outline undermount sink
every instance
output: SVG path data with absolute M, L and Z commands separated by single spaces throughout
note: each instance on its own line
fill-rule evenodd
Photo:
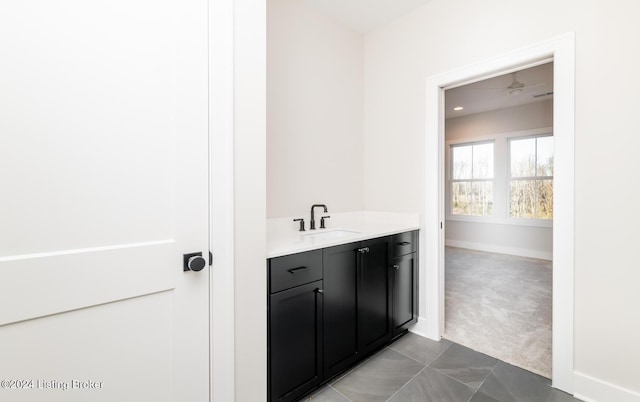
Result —
M 307 238 L 323 240 L 329 240 L 338 239 L 342 238 L 349 237 L 360 234 L 360 232 L 348 230 L 340 229 L 333 230 L 322 230 L 318 232 L 314 233 L 309 233 L 302 235 Z

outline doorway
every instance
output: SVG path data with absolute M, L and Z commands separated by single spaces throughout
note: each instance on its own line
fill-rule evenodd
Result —
M 552 239 L 553 203 L 553 63 L 546 63 L 477 82 L 445 90 L 445 192 L 444 196 L 445 214 L 445 338 L 548 378 L 551 378 L 552 326 Z
M 553 240 L 553 332 L 552 383 L 554 387 L 570 393 L 573 393 L 573 353 L 574 199 L 574 114 L 575 39 L 572 33 L 501 55 L 464 67 L 430 77 L 426 80 L 425 107 L 426 118 L 425 133 L 426 161 L 425 166 L 425 200 L 423 212 L 423 232 L 421 238 L 423 279 L 421 286 L 422 304 L 424 308 L 420 324 L 416 330 L 433 339 L 440 339 L 444 330 L 444 210 L 443 196 L 444 188 L 444 89 L 465 84 L 519 70 L 553 60 L 554 64 L 554 145 L 555 151 L 554 178 L 555 182 Z

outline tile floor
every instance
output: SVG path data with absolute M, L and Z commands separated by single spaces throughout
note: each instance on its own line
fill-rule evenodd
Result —
M 342 376 L 334 380 L 305 399 L 314 402 L 370 402 L 379 401 L 402 402 L 408 401 L 423 402 L 512 402 L 559 402 L 580 401 L 567 394 L 550 387 L 550 380 L 444 339 L 437 342 L 409 333 Z

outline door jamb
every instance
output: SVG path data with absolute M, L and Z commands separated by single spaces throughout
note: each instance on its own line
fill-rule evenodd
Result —
M 552 58 L 554 62 L 554 140 L 555 144 L 554 177 L 553 276 L 553 293 L 552 386 L 573 394 L 574 344 L 573 336 L 574 328 L 574 146 L 575 124 L 575 40 L 573 32 L 493 58 L 427 78 L 425 97 L 426 174 L 425 199 L 422 216 L 421 253 L 421 271 L 425 273 L 421 286 L 422 303 L 425 307 L 415 331 L 438 341 L 444 332 L 444 230 L 441 226 L 444 221 L 444 88 L 458 86 L 473 82 Z
M 234 285 L 234 168 L 234 149 L 233 145 L 234 131 L 234 9 L 233 0 L 209 0 L 208 24 L 209 28 L 208 54 L 209 110 L 209 214 L 210 249 L 214 258 L 210 270 L 209 300 L 210 306 L 210 346 L 209 350 L 210 372 L 210 401 L 235 401 L 235 354 Z

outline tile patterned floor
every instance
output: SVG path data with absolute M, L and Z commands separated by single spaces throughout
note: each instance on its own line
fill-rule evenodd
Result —
M 437 342 L 409 333 L 342 376 L 334 380 L 305 399 L 314 402 L 373 402 L 378 401 L 401 402 L 566 402 L 580 401 L 565 393 L 550 387 L 550 380 L 444 339 Z

